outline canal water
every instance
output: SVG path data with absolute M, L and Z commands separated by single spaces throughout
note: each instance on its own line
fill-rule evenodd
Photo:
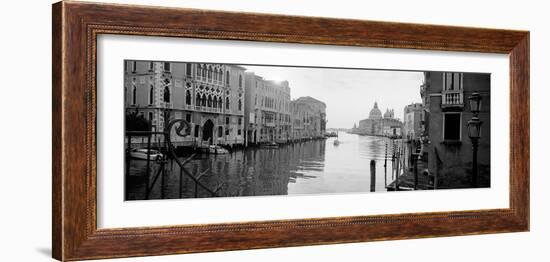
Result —
M 333 143 L 336 138 L 309 141 L 281 146 L 275 149 L 259 148 L 250 148 L 223 155 L 198 155 L 185 165 L 185 169 L 194 174 L 205 173 L 199 180 L 211 190 L 219 188 L 218 195 L 227 197 L 242 196 L 317 194 L 370 192 L 371 181 L 370 168 L 370 160 L 376 160 L 376 174 L 375 191 L 386 191 L 385 185 L 392 182 L 391 140 L 383 137 L 369 136 L 362 136 L 340 132 L 339 137 L 340 144 L 336 147 Z M 195 184 L 189 177 L 181 173 L 178 165 L 169 161 L 166 165 L 164 177 L 161 172 L 150 193 L 149 199 L 194 198 L 197 190 L 197 197 L 211 197 L 208 191 L 200 188 L 196 189 Z M 127 187 L 129 200 L 145 198 L 145 161 L 132 160 L 130 167 L 131 169 Z M 154 163 L 149 183 L 153 183 L 154 177 L 159 169 L 159 164 Z M 388 152 L 387 172 L 384 168 L 384 160 L 386 153 L 386 143 Z

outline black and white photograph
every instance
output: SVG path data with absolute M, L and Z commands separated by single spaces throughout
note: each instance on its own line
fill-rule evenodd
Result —
M 392 70 L 210 63 L 201 62 L 124 60 L 125 131 L 124 136 L 125 162 L 125 200 L 173 199 L 194 198 L 358 193 L 424 190 L 490 188 L 490 73 Z
M 3 81 L 1 110 L 3 147 L 2 227 L 0 261 L 119 261 L 252 262 L 311 261 L 316 262 L 393 261 L 414 262 L 515 261 L 544 261 L 550 237 L 548 154 L 550 147 L 548 116 L 550 93 L 545 73 L 550 67 L 550 33 L 548 9 L 544 1 L 523 1 L 503 4 L 470 0 L 446 4 L 435 0 L 405 1 L 339 1 L 235 0 L 229 1 L 59 0 L 49 1 L 28 0 L 6 2 L 0 17 L 6 37 L 2 43 Z

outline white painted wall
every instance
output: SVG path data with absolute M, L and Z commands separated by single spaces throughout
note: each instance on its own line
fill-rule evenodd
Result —
M 543 164 L 550 145 L 545 134 L 549 126 L 545 121 L 546 111 L 545 101 L 550 95 L 544 78 L 549 68 L 550 28 L 546 26 L 548 8 L 543 1 L 491 1 L 465 0 L 444 3 L 436 0 L 402 1 L 354 1 L 274 0 L 264 1 L 242 0 L 225 1 L 219 0 L 195 1 L 172 0 L 154 1 L 110 1 L 106 2 L 137 3 L 225 10 L 350 18 L 515 29 L 526 29 L 531 31 L 531 117 L 532 121 L 531 144 L 531 196 L 532 202 L 531 233 L 522 233 L 367 243 L 243 251 L 127 259 L 122 261 L 289 261 L 293 260 L 314 261 L 394 261 L 398 260 L 419 261 L 520 261 L 545 261 L 547 244 L 550 240 L 550 213 L 547 202 L 550 197 L 547 186 L 550 182 L 548 171 Z M 51 236 L 51 185 L 51 113 L 51 18 L 50 1 L 11 1 L 4 3 L 0 11 L 2 38 L 0 52 L 0 67 L 3 79 L 0 100 L 0 134 L 2 149 L 0 154 L 1 174 L 0 198 L 2 209 L 0 219 L 1 261 L 49 261 Z M 28 155 L 33 159 L 22 158 Z

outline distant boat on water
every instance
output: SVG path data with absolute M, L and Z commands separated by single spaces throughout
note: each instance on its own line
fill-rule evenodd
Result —
M 339 135 L 338 137 L 338 132 L 337 132 L 335 137 L 337 138 L 333 141 L 333 145 L 335 146 L 339 146 L 340 142 L 338 139 Z

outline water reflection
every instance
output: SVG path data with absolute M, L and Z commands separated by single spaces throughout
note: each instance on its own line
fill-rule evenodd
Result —
M 283 146 L 277 149 L 269 149 L 257 148 L 238 151 L 225 155 L 203 155 L 197 156 L 184 167 L 193 174 L 204 173 L 200 180 L 211 189 L 221 186 L 219 196 L 252 196 L 366 192 L 370 191 L 370 160 L 376 160 L 376 191 L 385 191 L 385 184 L 391 182 L 391 159 L 387 163 L 387 171 L 385 176 L 384 167 L 384 159 L 387 151 L 391 156 L 391 145 L 386 150 L 386 144 L 391 143 L 389 139 L 380 137 L 362 136 L 341 133 L 339 139 L 341 143 L 338 147 L 333 145 L 333 139 L 311 141 Z M 165 177 L 161 176 L 151 191 L 150 199 L 169 198 L 195 198 L 195 183 L 188 177 L 180 173 L 178 164 L 168 162 Z M 145 161 L 131 161 L 131 176 L 128 181 L 129 185 L 129 199 L 143 199 L 145 190 Z M 210 197 L 210 193 L 198 188 L 198 197 Z M 152 174 L 155 174 L 160 166 L 154 165 Z

